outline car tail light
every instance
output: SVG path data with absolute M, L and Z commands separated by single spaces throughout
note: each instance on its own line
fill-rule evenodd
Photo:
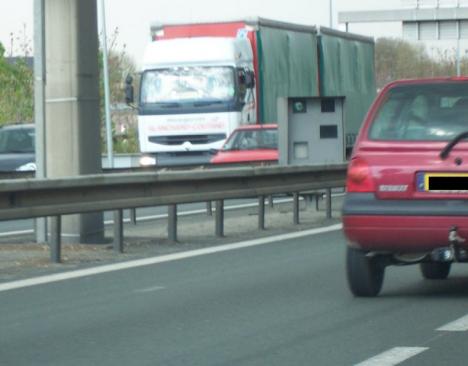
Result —
M 348 168 L 346 187 L 347 192 L 375 192 L 375 186 L 372 177 L 370 168 L 367 162 L 361 158 L 355 158 L 350 161 Z

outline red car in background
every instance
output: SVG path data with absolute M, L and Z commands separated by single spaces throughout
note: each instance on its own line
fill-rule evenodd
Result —
M 343 229 L 348 240 L 347 255 L 347 278 L 352 293 L 357 296 L 376 296 L 381 290 L 386 266 L 393 265 L 419 264 L 423 278 L 433 280 L 442 280 L 448 277 L 453 262 L 468 262 L 468 141 L 468 78 L 439 78 L 431 79 L 397 81 L 384 88 L 370 109 L 357 139 L 348 169 L 346 194 L 343 206 Z
M 211 164 L 237 164 L 241 163 L 270 164 L 278 162 L 278 130 L 276 124 L 265 124 L 261 125 L 246 125 L 235 129 L 223 146 L 211 160 Z

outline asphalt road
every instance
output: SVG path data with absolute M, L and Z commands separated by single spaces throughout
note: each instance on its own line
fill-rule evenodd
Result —
M 344 258 L 344 241 L 340 230 L 315 235 L 132 268 L 11 290 L 0 289 L 0 365 L 188 365 L 192 366 L 239 365 L 353 365 L 368 360 L 363 365 L 395 365 L 395 359 L 408 357 L 403 365 L 465 365 L 468 354 L 466 343 L 467 320 L 457 323 L 461 331 L 436 330 L 468 313 L 468 266 L 455 266 L 453 275 L 446 281 L 424 281 L 415 266 L 392 268 L 388 271 L 382 295 L 373 299 L 356 299 L 350 294 L 345 281 Z

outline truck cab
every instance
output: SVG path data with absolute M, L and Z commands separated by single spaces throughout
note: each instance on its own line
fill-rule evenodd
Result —
M 158 165 L 179 165 L 208 163 L 211 157 L 210 150 L 220 149 L 231 132 L 242 123 L 255 123 L 257 112 L 252 48 L 248 39 L 239 37 L 197 37 L 193 38 L 164 39 L 151 42 L 147 47 L 142 68 L 138 108 L 139 112 L 138 125 L 140 151 L 151 158 L 146 160 Z

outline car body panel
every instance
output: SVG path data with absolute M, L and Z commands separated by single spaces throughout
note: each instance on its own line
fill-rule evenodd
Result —
M 351 159 L 350 171 L 354 162 L 358 161 L 365 166 L 370 189 L 365 189 L 361 192 L 348 190 L 343 207 L 343 219 L 344 231 L 350 246 L 371 251 L 412 252 L 429 251 L 449 244 L 449 231 L 455 226 L 461 238 L 466 238 L 467 242 L 459 244 L 462 248 L 468 246 L 468 185 L 466 190 L 437 192 L 427 190 L 427 182 L 425 176 L 432 173 L 447 173 L 451 175 L 468 173 L 468 141 L 462 141 L 455 146 L 446 159 L 441 158 L 440 153 L 452 138 L 441 141 L 384 139 L 378 140 L 370 138 L 372 124 L 380 111 L 382 103 L 386 102 L 390 91 L 395 87 L 416 85 L 429 88 L 447 85 L 468 85 L 468 78 L 437 78 L 439 79 L 409 80 L 394 82 L 383 89 L 370 109 L 359 134 Z M 468 132 L 468 114 L 458 116 L 463 124 L 466 116 L 466 128 L 464 124 L 459 125 Z M 452 123 L 453 119 L 447 119 L 447 124 Z M 425 127 L 424 133 L 428 133 L 429 127 Z
M 261 148 L 257 147 L 241 149 L 232 149 L 226 150 L 225 147 L 229 145 L 236 136 L 236 135 L 245 131 L 252 132 L 252 131 L 273 130 L 277 133 L 277 124 L 268 124 L 260 125 L 246 125 L 236 129 L 230 136 L 221 150 L 219 150 L 215 156 L 211 160 L 211 164 L 239 164 L 246 163 L 273 164 L 278 162 L 279 155 L 277 147 L 275 148 Z
M 236 151 L 230 151 L 226 152 L 220 151 L 211 161 L 212 164 L 233 164 L 237 163 L 258 162 L 278 162 L 278 151 L 276 150 L 256 149 L 258 150 Z
M 1 154 L 0 152 L 0 172 L 9 172 L 14 171 L 23 166 L 29 163 L 35 163 L 35 153 L 15 153 Z
M 370 251 L 395 252 L 429 252 L 434 249 L 448 245 L 448 234 L 452 226 L 457 226 L 459 235 L 464 238 L 468 238 L 468 220 L 466 216 L 414 216 L 400 215 L 396 216 L 386 215 L 361 215 L 357 216 L 353 215 L 343 216 L 344 232 L 348 240 L 350 246 L 359 248 Z M 467 247 L 467 245 L 462 243 L 461 247 Z

